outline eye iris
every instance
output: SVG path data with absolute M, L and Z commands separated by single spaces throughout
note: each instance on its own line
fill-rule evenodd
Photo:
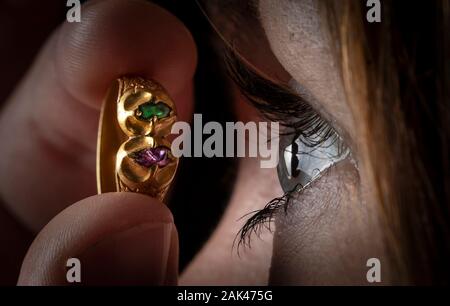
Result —
M 165 118 L 169 115 L 171 108 L 162 102 L 154 103 L 148 102 L 143 104 L 138 107 L 137 115 L 139 119 L 146 120 L 150 120 L 155 116 L 159 119 Z
M 307 142 L 303 136 L 295 136 L 294 140 L 290 139 L 286 139 L 283 143 L 288 144 L 286 147 L 280 146 L 280 156 L 284 157 L 283 162 L 278 163 L 278 174 L 282 188 L 286 192 L 294 189 L 300 186 L 305 186 L 311 182 L 327 169 L 338 162 L 346 158 L 350 153 L 350 151 L 338 136 L 334 137 L 329 137 L 318 142 L 314 146 Z M 311 137 L 311 139 L 318 139 L 317 138 Z

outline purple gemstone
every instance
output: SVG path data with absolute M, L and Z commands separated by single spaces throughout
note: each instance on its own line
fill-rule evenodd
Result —
M 158 147 L 154 148 L 148 148 L 135 152 L 131 156 L 135 162 L 142 166 L 149 168 L 155 165 L 162 167 L 166 166 L 170 161 L 168 157 L 168 148 L 164 147 Z

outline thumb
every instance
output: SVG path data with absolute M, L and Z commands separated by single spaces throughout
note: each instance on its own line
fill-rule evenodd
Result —
M 156 200 L 140 194 L 130 193 L 108 193 L 87 198 L 67 208 L 50 221 L 39 234 L 29 249 L 23 262 L 18 282 L 19 285 L 63 285 L 70 284 L 67 279 L 68 270 L 67 265 L 69 258 L 78 258 L 80 265 L 80 280 L 82 285 L 151 285 L 176 284 L 178 271 L 178 238 L 172 215 L 167 207 Z

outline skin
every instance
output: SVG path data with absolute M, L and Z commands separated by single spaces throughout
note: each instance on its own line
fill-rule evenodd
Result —
M 324 21 L 321 17 L 318 1 L 309 0 L 293 1 L 260 0 L 260 8 L 261 21 L 273 51 L 279 61 L 292 77 L 291 86 L 299 92 L 308 92 L 311 103 L 321 115 L 329 121 L 352 150 L 352 156 L 331 169 L 297 197 L 288 214 L 279 214 L 276 223 L 277 230 L 274 240 L 274 251 L 271 270 L 271 284 L 366 284 L 367 260 L 373 257 L 378 258 L 382 261 L 384 283 L 388 283 L 389 271 L 382 241 L 382 233 L 377 220 L 379 214 L 376 201 L 370 192 L 370 182 L 364 170 L 365 157 L 358 154 L 358 144 L 365 140 L 363 135 L 358 134 L 358 125 L 357 114 L 353 114 L 346 101 L 344 88 L 340 78 L 339 66 L 333 55 L 331 44 Z
M 10 245 L 8 252 L 2 252 L 2 262 L 8 262 L 10 268 L 5 267 L 1 282 L 9 284 L 17 280 L 20 285 L 65 284 L 65 260 L 71 257 L 80 258 L 86 270 L 83 284 L 215 284 L 231 285 L 300 284 L 365 284 L 366 261 L 370 257 L 384 258 L 379 229 L 375 221 L 377 212 L 365 174 L 354 166 L 364 158 L 355 154 L 352 161 L 347 160 L 329 170 L 297 198 L 286 215 L 277 215 L 275 235 L 264 231 L 260 239 L 253 239 L 252 248 L 240 250 L 240 258 L 233 249 L 233 239 L 245 220 L 236 221 L 250 211 L 261 208 L 273 198 L 282 194 L 275 169 L 261 169 L 257 159 L 241 159 L 235 190 L 222 219 L 206 244 L 184 271 L 178 276 L 178 241 L 176 227 L 169 209 L 154 199 L 131 193 L 95 195 L 95 152 L 98 116 L 102 99 L 111 81 L 124 74 L 136 74 L 155 79 L 164 85 L 175 101 L 181 120 L 188 121 L 193 111 L 192 82 L 197 60 L 196 46 L 184 25 L 168 12 L 152 4 L 140 0 L 129 1 L 89 1 L 83 8 L 83 21 L 79 24 L 64 23 L 51 34 L 27 74 L 7 100 L 0 114 L 0 151 L 1 243 Z M 260 4 L 261 20 L 274 52 L 280 62 L 293 78 L 292 87 L 311 93 L 311 102 L 343 135 L 355 148 L 361 136 L 353 133 L 355 121 L 345 102 L 345 97 L 329 47 L 320 27 L 318 12 L 311 1 L 263 0 Z M 243 121 L 260 121 L 256 111 L 235 91 L 236 117 Z M 50 3 L 35 9 L 48 10 L 54 3 Z M 11 64 L 5 73 L 14 73 Z
M 276 216 L 274 239 L 266 230 L 260 239 L 254 237 L 251 249 L 245 250 L 251 254 L 236 262 L 223 255 L 222 248 L 230 245 L 222 240 L 227 236 L 230 240 L 239 228 L 233 228 L 234 221 L 242 214 L 241 210 L 260 206 L 261 200 L 259 188 L 254 192 L 239 192 L 241 186 L 246 186 L 245 173 L 251 173 L 258 183 L 252 181 L 252 185 L 272 189 L 278 184 L 267 185 L 277 180 L 275 172 L 265 173 L 257 167 L 251 167 L 248 160 L 242 161 L 235 195 L 219 227 L 183 276 L 182 281 L 187 284 L 266 284 L 284 285 L 301 284 L 366 284 L 367 260 L 373 257 L 381 259 L 383 269 L 383 284 L 389 283 L 389 270 L 381 238 L 381 231 L 378 225 L 376 203 L 370 193 L 370 185 L 363 171 L 358 170 L 356 165 L 363 162 L 363 157 L 353 154 L 350 158 L 333 167 L 297 196 L 291 205 L 288 214 L 281 213 Z M 301 94 L 307 93 L 308 100 L 322 116 L 329 121 L 355 153 L 361 136 L 354 133 L 356 124 L 345 100 L 345 94 L 331 50 L 319 12 L 317 1 L 306 0 L 296 1 L 260 0 L 259 5 L 260 19 L 275 56 L 292 78 L 290 85 Z M 238 117 L 258 122 L 259 117 L 245 106 L 242 98 L 236 95 Z M 253 274 L 247 275 L 241 271 L 246 267 L 251 268 Z M 253 266 L 246 265 L 246 258 L 253 260 Z M 268 281 L 266 270 L 271 259 Z M 277 188 L 277 197 L 283 193 Z M 264 182 L 260 182 L 260 177 L 264 177 Z

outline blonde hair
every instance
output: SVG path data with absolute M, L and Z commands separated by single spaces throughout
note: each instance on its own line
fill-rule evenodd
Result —
M 450 55 L 449 40 L 450 0 L 423 1 L 419 4 L 382 0 L 382 23 L 369 23 L 366 19 L 366 1 L 356 0 L 323 0 L 324 10 L 336 47 L 336 54 L 341 65 L 342 78 L 350 106 L 357 119 L 361 142 L 359 152 L 364 158 L 374 192 L 379 202 L 386 246 L 395 270 L 392 274 L 395 282 L 421 284 L 448 284 L 450 279 L 450 243 L 449 188 L 450 177 L 449 156 L 450 132 L 449 97 Z

